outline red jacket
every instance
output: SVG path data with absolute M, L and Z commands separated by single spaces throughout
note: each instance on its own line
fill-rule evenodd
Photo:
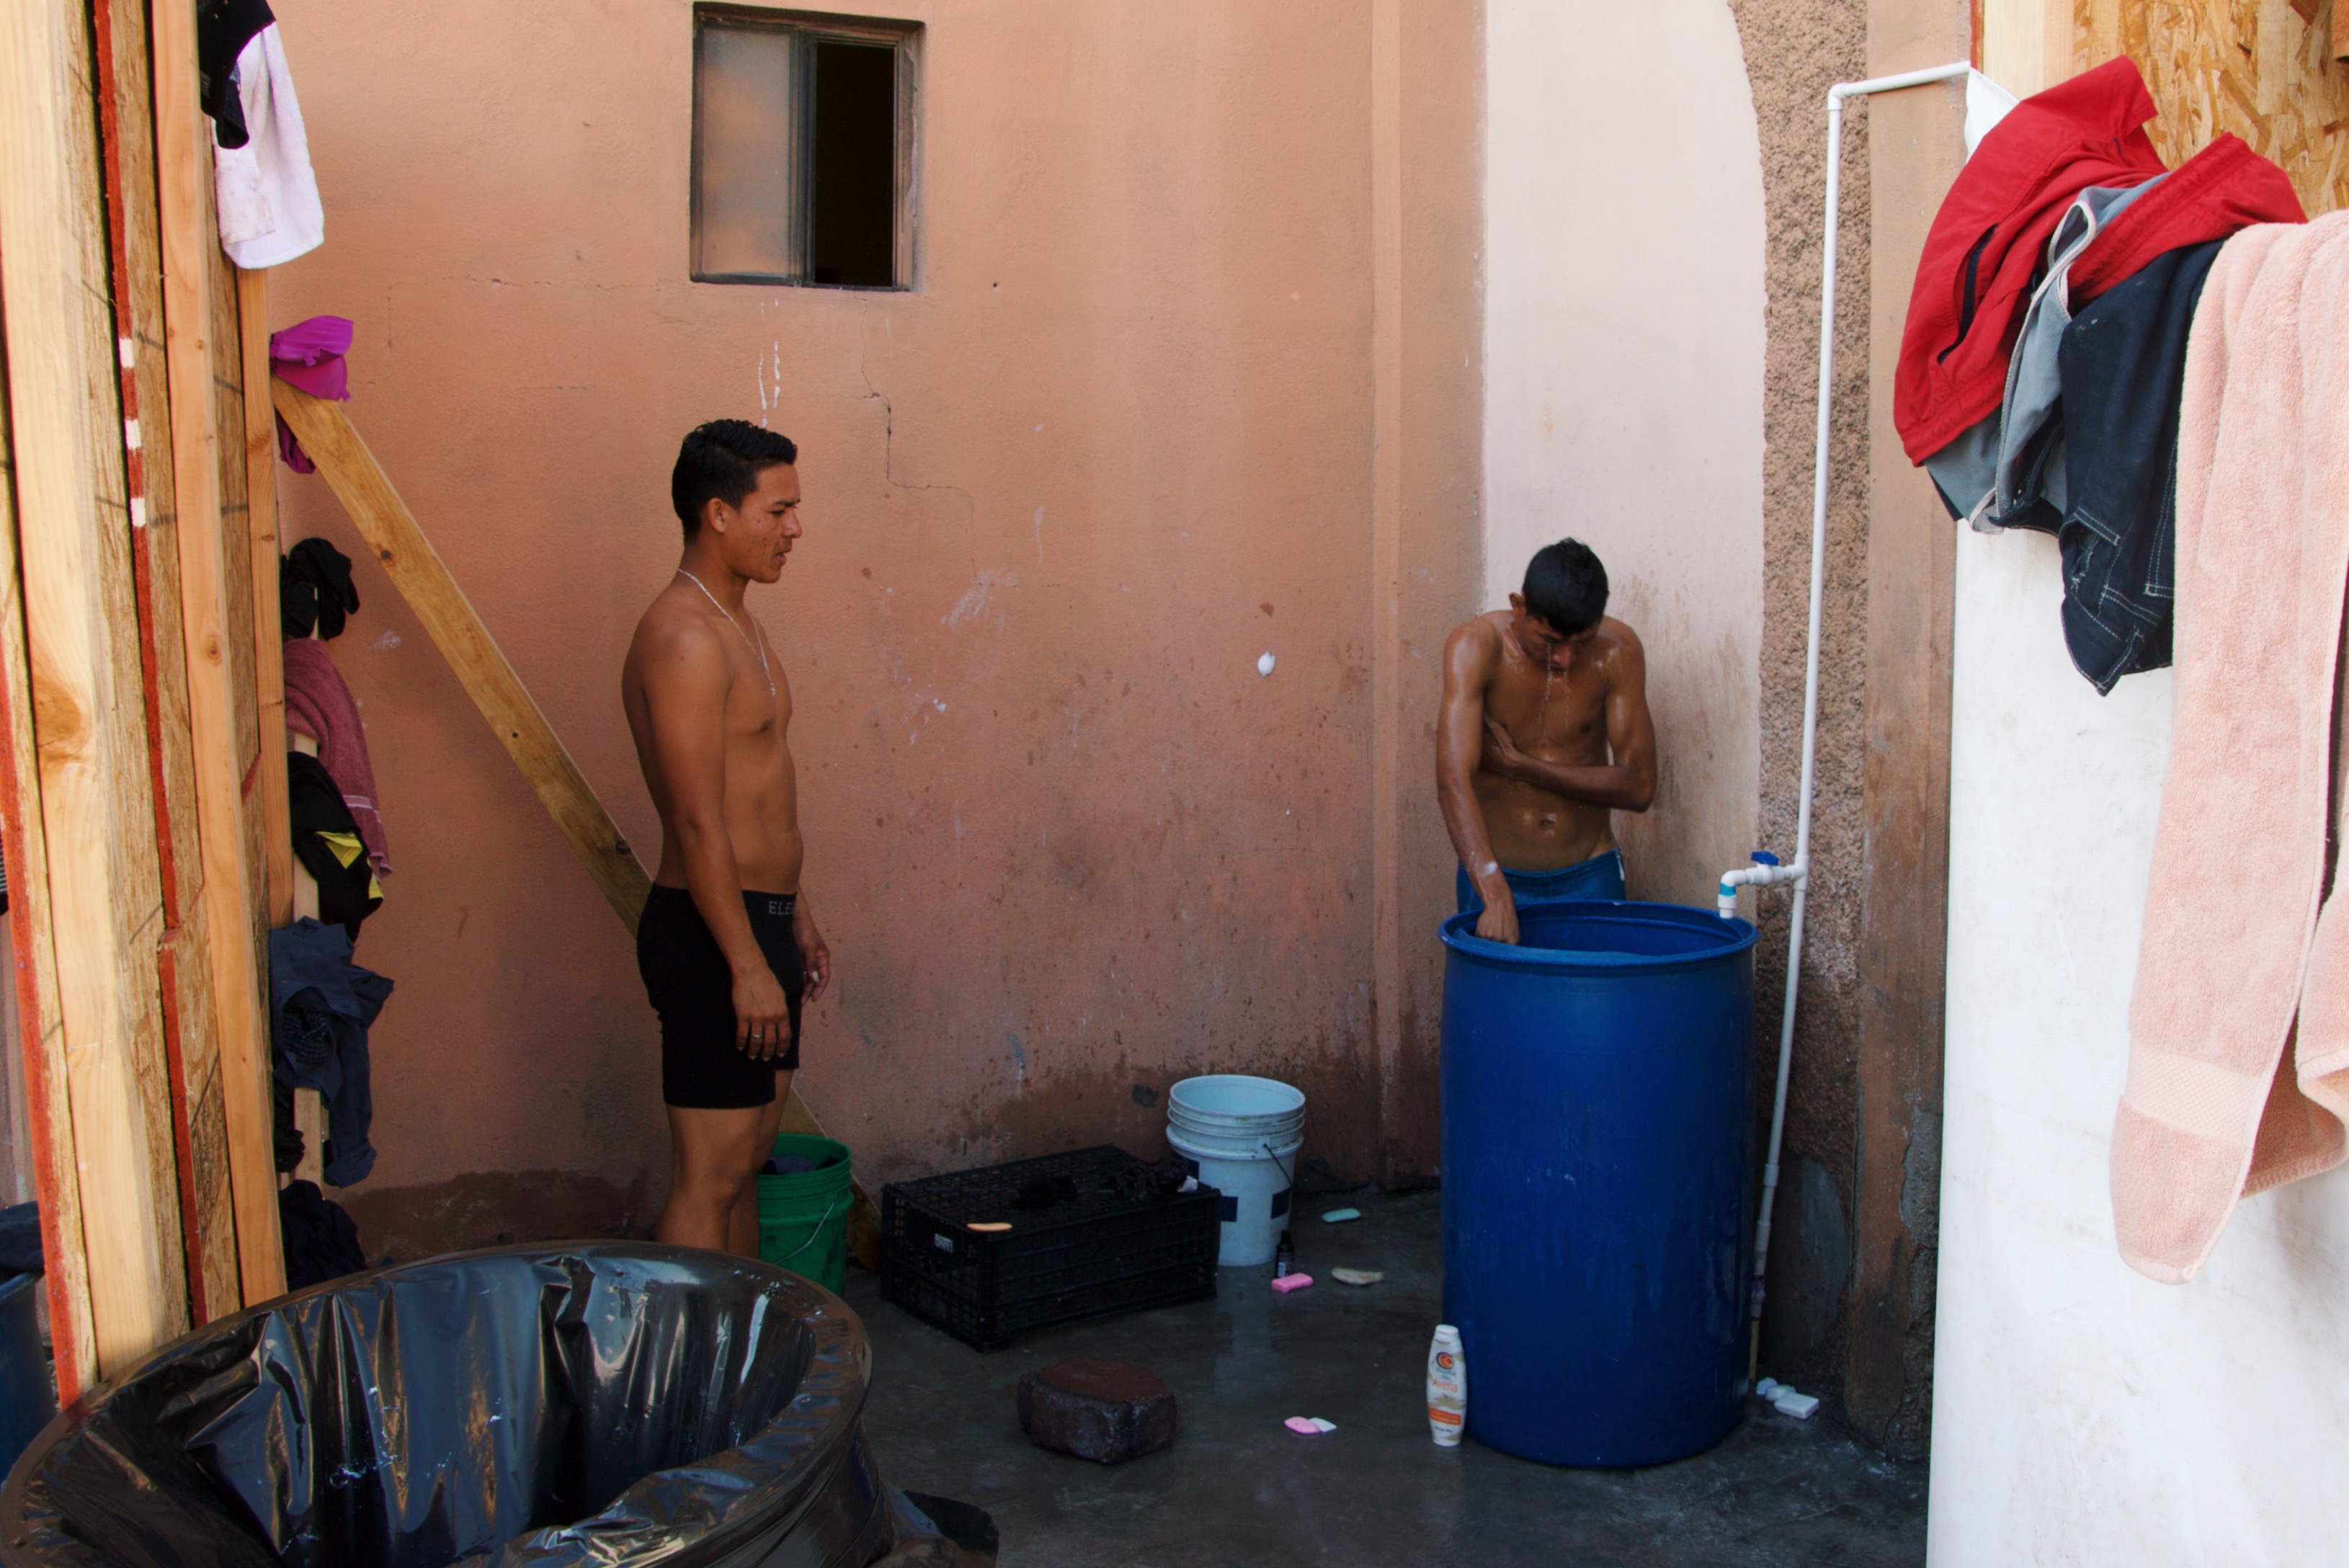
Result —
M 1909 456 L 1920 463 L 1996 409 L 2003 397 L 2009 357 L 2044 257 L 2046 241 L 2079 192 L 2090 186 L 2130 188 L 2166 171 L 2142 128 L 2158 112 L 2134 63 L 2122 57 L 2026 99 L 1984 137 L 1937 213 L 1920 259 L 1895 379 L 1895 421 Z M 2223 237 L 2252 223 L 2306 220 L 2284 171 L 2231 134 L 2221 136 L 2122 211 L 2070 267 L 2068 301 L 2075 310 L 2168 250 Z
M 2225 237 L 2254 223 L 2306 222 L 2306 215 L 2286 174 L 2232 133 L 2220 136 L 2122 211 L 2072 265 L 2067 279 L 2068 301 L 2074 312 L 2166 251 Z
M 2078 192 L 2090 186 L 2131 187 L 2166 171 L 2143 128 L 2158 112 L 2135 64 L 2124 56 L 2023 100 L 1982 139 L 1945 198 L 1925 242 L 1907 317 L 1894 388 L 1894 420 L 1911 462 L 1920 462 L 1998 407 L 2003 395 L 2009 354 L 2050 235 Z

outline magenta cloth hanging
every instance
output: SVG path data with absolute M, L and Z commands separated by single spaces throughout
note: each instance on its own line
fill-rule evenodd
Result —
M 270 354 L 273 374 L 314 397 L 334 400 L 348 400 L 347 355 L 353 339 L 354 323 L 339 317 L 318 315 L 270 336 Z M 314 473 L 315 468 L 281 415 L 275 421 L 281 456 L 295 472 Z

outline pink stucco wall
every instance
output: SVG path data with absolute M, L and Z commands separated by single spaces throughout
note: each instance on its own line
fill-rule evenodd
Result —
M 1163 1114 L 1134 1097 L 1196 1070 L 1257 1070 L 1297 1081 L 1312 1097 L 1309 1150 L 1360 1175 L 1432 1167 L 1433 937 L 1448 855 L 1417 777 L 1442 625 L 1475 607 L 1475 7 L 1412 4 L 1404 274 L 1407 452 L 1401 768 L 1381 779 L 1372 761 L 1373 114 L 1371 0 L 1103 5 L 1088 0 L 925 0 L 890 12 L 924 20 L 922 280 L 907 294 L 697 285 L 687 280 L 691 22 L 685 0 L 277 0 L 327 212 L 327 245 L 273 277 L 273 326 L 326 311 L 354 317 L 353 416 L 595 788 L 649 862 L 658 840 L 616 698 L 626 636 L 678 553 L 666 477 L 682 431 L 718 414 L 762 420 L 801 442 L 807 536 L 781 586 L 751 599 L 795 681 L 810 899 L 834 948 L 840 984 L 808 1022 L 802 1092 L 877 1179 L 1108 1139 L 1155 1153 Z M 377 1250 L 643 1223 L 667 1182 L 655 1035 L 626 939 L 385 577 L 362 559 L 363 611 L 334 652 L 365 709 L 397 873 L 358 957 L 398 983 L 376 1037 L 377 1171 L 353 1203 Z M 1373 803 L 1400 790 L 1407 1040 L 1382 1091 L 1372 1016 Z M 321 481 L 280 475 L 287 539 L 316 532 L 363 556 Z

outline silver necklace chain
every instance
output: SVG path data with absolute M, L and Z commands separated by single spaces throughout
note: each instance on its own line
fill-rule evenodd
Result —
M 738 632 L 750 648 L 758 660 L 771 696 L 776 692 L 765 650 L 722 605 L 698 577 L 688 570 L 679 567 L 677 572 L 697 587 Z

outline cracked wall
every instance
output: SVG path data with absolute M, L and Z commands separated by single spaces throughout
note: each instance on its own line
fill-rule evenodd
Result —
M 274 324 L 327 310 L 356 319 L 352 415 L 597 791 L 647 862 L 658 842 L 616 696 L 627 635 L 677 557 L 666 477 L 684 430 L 719 414 L 762 420 L 801 442 L 807 535 L 781 586 L 750 597 L 793 682 L 811 905 L 834 949 L 839 984 L 809 1018 L 802 1088 L 873 1181 L 1105 1140 L 1155 1154 L 1164 1115 L 1133 1094 L 1199 1070 L 1265 1071 L 1308 1090 L 1311 1149 L 1356 1175 L 1431 1168 L 1434 957 L 1406 951 L 1402 1051 L 1384 1082 L 1372 1042 L 1373 791 L 1399 791 L 1404 929 L 1434 922 L 1444 847 L 1416 770 L 1381 781 L 1373 744 L 1371 0 L 1143 7 L 1016 0 L 894 7 L 925 19 L 921 287 L 908 294 L 699 285 L 686 280 L 691 26 L 685 0 L 352 6 L 281 0 L 327 213 L 327 244 L 274 282 Z M 355 1207 L 420 1237 L 460 1210 L 483 1235 L 542 1213 L 637 1225 L 666 1183 L 655 1031 L 626 939 L 386 579 L 362 557 L 363 613 L 333 651 L 364 708 L 398 872 L 358 954 L 399 985 L 376 1034 L 377 1173 Z M 1402 5 L 1404 401 L 1402 749 L 1433 728 L 1430 643 L 1473 602 L 1477 419 L 1475 242 L 1478 41 L 1473 5 Z M 287 538 L 322 533 L 363 557 L 321 482 L 281 481 Z M 495 1214 L 481 1172 L 530 1173 L 523 1219 Z

